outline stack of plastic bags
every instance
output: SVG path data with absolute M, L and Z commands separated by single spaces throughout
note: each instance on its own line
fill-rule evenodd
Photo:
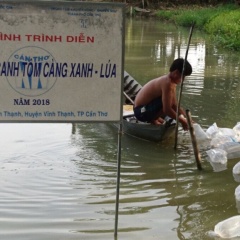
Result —
M 216 172 L 224 170 L 227 168 L 227 163 L 228 159 L 239 158 L 240 156 L 240 122 L 238 122 L 233 129 L 227 128 L 219 128 L 216 123 L 215 123 L 206 130 L 206 132 L 197 124 L 193 125 L 197 141 L 209 141 L 211 150 L 206 151 L 208 156 L 208 160 Z
M 238 122 L 233 129 L 227 128 L 219 128 L 216 123 L 215 123 L 206 130 L 206 132 L 197 124 L 193 125 L 197 141 L 201 142 L 202 141 L 207 142 L 210 146 L 210 150 L 207 150 L 208 159 L 215 172 L 225 170 L 227 167 L 227 163 L 228 159 L 240 158 L 240 122 Z M 236 215 L 222 221 L 215 225 L 214 231 L 208 232 L 211 237 L 214 237 L 226 239 L 230 239 L 240 237 L 240 215 Z M 240 183 L 240 160 L 233 168 L 232 172 L 235 181 Z M 240 184 L 235 190 L 235 194 L 236 206 L 238 210 L 238 213 L 240 213 Z

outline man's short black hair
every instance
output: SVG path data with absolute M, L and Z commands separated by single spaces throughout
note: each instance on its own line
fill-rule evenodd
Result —
M 172 72 L 176 70 L 178 70 L 182 75 L 183 68 L 184 59 L 182 58 L 177 58 L 179 59 L 175 59 L 170 67 L 170 72 Z M 184 73 L 183 75 L 186 76 L 187 76 L 191 75 L 192 71 L 192 67 L 190 63 L 186 60 L 185 64 Z

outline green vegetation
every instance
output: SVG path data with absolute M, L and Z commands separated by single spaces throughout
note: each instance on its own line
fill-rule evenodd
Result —
M 217 16 L 208 23 L 207 23 L 205 27 L 206 31 L 214 35 L 215 37 L 216 42 L 228 48 L 239 50 L 240 50 L 240 10 L 236 10 L 225 13 L 223 13 Z
M 175 23 L 175 24 L 188 27 L 192 25 L 193 22 L 195 22 L 195 26 L 200 29 L 205 31 L 211 35 L 215 42 L 221 46 L 231 49 L 238 50 L 240 51 L 240 9 L 237 5 L 233 4 L 226 4 L 213 7 L 203 7 L 191 6 L 191 9 L 181 7 L 181 8 L 169 10 L 159 10 L 157 13 L 157 17 L 161 19 L 170 21 Z

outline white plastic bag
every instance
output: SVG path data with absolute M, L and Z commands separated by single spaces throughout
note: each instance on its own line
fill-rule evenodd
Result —
M 211 149 L 207 151 L 206 152 L 209 158 L 209 161 L 215 172 L 223 171 L 223 170 L 227 169 L 227 152 L 222 149 L 217 148 L 215 149 Z
M 232 150 L 234 151 L 227 153 L 227 158 L 229 159 L 233 159 L 240 158 L 240 146 L 237 146 L 233 149 Z
M 233 171 L 233 176 L 236 182 L 240 182 L 240 162 L 239 162 L 236 164 L 235 165 L 233 168 L 232 173 Z
M 235 199 L 239 201 L 240 201 L 240 184 L 235 190 Z
M 219 237 L 224 238 L 232 238 L 240 236 L 240 215 L 237 215 L 220 222 L 219 223 L 215 225 L 214 231 Z
M 227 143 L 237 142 L 236 141 L 236 139 L 234 137 L 226 135 L 221 135 L 217 134 L 217 135 L 213 137 L 210 143 L 211 147 L 216 148 L 221 147 L 219 148 L 223 148 L 223 145 Z
M 236 133 L 233 129 L 227 128 L 219 128 L 219 134 L 221 135 L 225 135 L 230 136 L 234 138 L 235 138 L 236 134 Z
M 206 131 L 206 133 L 208 137 L 208 138 L 212 138 L 219 132 L 219 128 L 218 128 L 216 123 L 215 123 L 209 127 Z
M 199 124 L 195 123 L 194 122 L 193 126 L 195 134 L 197 140 L 202 141 L 209 139 L 209 138 L 205 132 L 204 131 Z
M 234 126 L 233 130 L 235 131 L 235 133 L 240 135 L 240 122 L 237 122 L 238 123 Z
M 239 214 L 240 212 L 240 184 L 235 190 L 235 195 L 236 207 L 238 211 Z
M 235 132 L 237 140 L 240 141 L 240 122 L 239 122 L 233 127 L 233 131 Z
M 230 159 L 240 158 L 240 143 L 236 142 L 226 142 L 228 143 L 224 143 L 218 147 L 226 151 L 227 153 L 227 158 Z

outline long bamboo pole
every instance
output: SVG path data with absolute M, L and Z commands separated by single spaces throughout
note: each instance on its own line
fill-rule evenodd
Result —
M 187 118 L 190 134 L 192 142 L 192 144 L 194 152 L 196 162 L 198 170 L 202 170 L 201 162 L 201 158 L 197 144 L 197 142 L 194 130 L 192 123 L 191 114 L 189 110 L 187 108 L 186 113 Z
M 184 75 L 186 60 L 187 60 L 188 52 L 190 44 L 193 31 L 193 30 L 195 23 L 196 22 L 194 22 L 191 27 L 190 30 L 188 41 L 187 47 L 183 64 L 183 67 L 181 77 L 181 85 L 179 91 L 178 99 L 177 114 L 176 118 L 175 135 L 175 142 L 174 149 L 178 148 L 177 147 L 178 137 L 178 131 L 179 119 L 178 115 L 179 116 L 180 107 L 181 103 L 181 99 L 183 87 L 184 78 L 183 80 Z

